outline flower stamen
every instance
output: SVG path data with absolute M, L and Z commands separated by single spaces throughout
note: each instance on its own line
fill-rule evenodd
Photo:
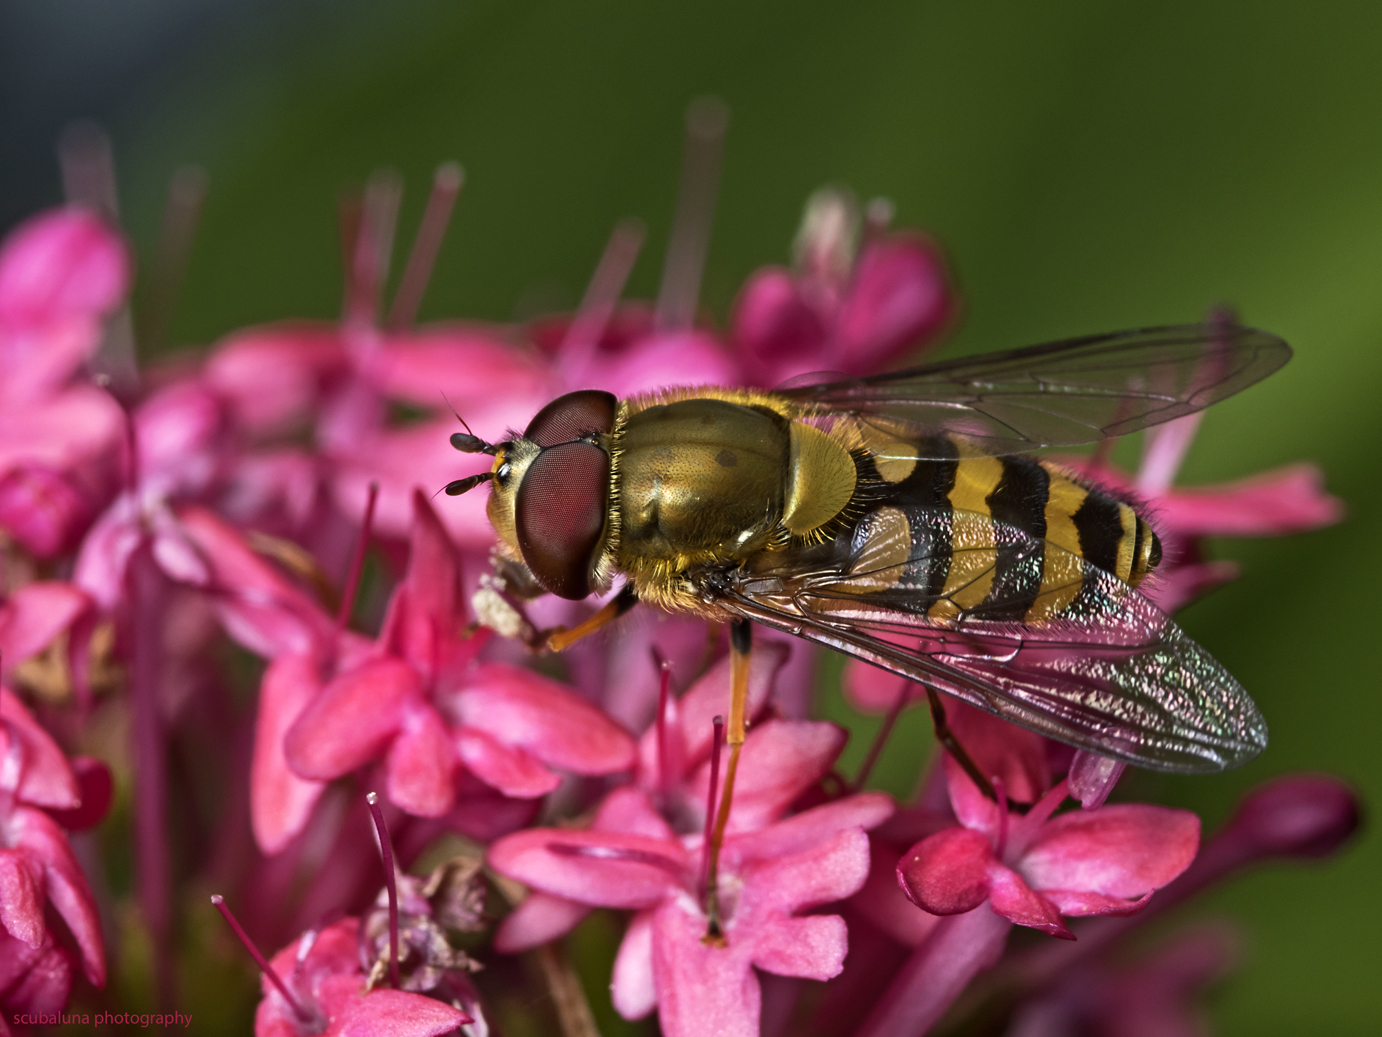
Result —
M 389 905 L 390 980 L 394 989 L 401 989 L 399 966 L 399 946 L 398 901 L 393 853 L 386 823 L 379 805 L 377 792 L 369 792 L 366 797 L 378 836 L 382 861 L 384 866 Z
M 403 273 L 389 312 L 387 326 L 393 329 L 404 329 L 412 325 L 430 280 L 457 199 L 464 182 L 464 170 L 457 162 L 447 162 L 439 166 L 434 174 L 431 191 Z
M 309 995 L 305 995 L 305 1002 L 293 994 L 235 917 L 221 895 L 213 894 L 210 899 L 262 972 L 275 987 L 302 1024 L 304 1033 L 310 1035 L 320 1034 L 326 1029 L 327 1021 Z M 306 956 L 299 950 L 299 962 Z
M 568 328 L 560 349 L 571 370 L 581 371 L 591 362 L 612 316 L 644 241 L 645 228 L 641 220 L 630 218 L 616 224 L 589 284 L 576 314 Z
M 717 197 L 724 139 L 728 121 L 728 108 L 718 98 L 704 97 L 693 100 L 687 109 L 684 157 L 676 211 L 668 245 L 656 310 L 656 326 L 660 331 L 690 328 L 694 322 Z

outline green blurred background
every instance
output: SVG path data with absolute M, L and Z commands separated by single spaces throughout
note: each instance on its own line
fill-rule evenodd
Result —
M 335 200 L 340 189 L 387 165 L 408 179 L 401 227 L 410 236 L 434 165 L 459 158 L 469 176 L 423 315 L 501 318 L 576 302 L 613 222 L 628 214 L 646 219 L 650 236 L 631 288 L 653 295 L 674 201 L 685 102 L 707 92 L 725 98 L 733 113 L 703 301 L 722 320 L 744 275 L 761 263 L 784 261 L 805 196 L 827 181 L 895 200 L 898 225 L 924 227 L 948 248 L 965 300 L 965 320 L 949 349 L 978 351 L 1121 327 L 1196 320 L 1210 303 L 1233 302 L 1247 321 L 1284 335 L 1298 350 L 1286 371 L 1208 414 L 1184 481 L 1225 480 L 1302 458 L 1318 462 L 1350 510 L 1343 526 L 1287 540 L 1217 544 L 1246 574 L 1180 617 L 1253 691 L 1272 725 L 1272 748 L 1243 770 L 1212 779 L 1140 779 L 1136 792 L 1194 808 L 1214 826 L 1244 788 L 1284 770 L 1328 770 L 1348 777 L 1371 803 L 1382 802 L 1382 708 L 1377 665 L 1382 567 L 1377 511 L 1382 492 L 1373 424 L 1382 372 L 1382 12 L 1377 3 L 878 2 L 524 3 L 466 0 L 5 0 L 0 5 L 0 223 L 7 226 L 60 194 L 51 142 L 71 117 L 96 117 L 114 134 L 126 225 L 146 257 L 155 237 L 169 172 L 190 161 L 207 169 L 212 189 L 174 328 L 178 343 L 205 343 L 242 324 L 291 316 L 333 316 L 340 306 Z M 1248 934 L 1242 969 L 1213 996 L 1213 1018 L 1223 1034 L 1376 1033 L 1381 1027 L 1382 844 L 1368 828 L 1352 849 L 1328 865 L 1265 867 L 1196 907 L 1238 919 Z

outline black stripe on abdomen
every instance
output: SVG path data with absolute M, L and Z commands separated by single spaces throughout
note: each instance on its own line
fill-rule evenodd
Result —
M 959 449 L 947 436 L 926 437 L 917 445 L 920 456 L 911 472 L 901 481 L 874 486 L 879 505 L 899 507 L 907 514 L 911 528 L 913 555 L 908 567 L 907 582 L 919 592 L 916 608 L 923 612 L 943 594 L 953 557 L 953 510 L 949 496 L 955 484 L 959 461 Z
M 1079 536 L 1081 552 L 1087 562 L 1111 574 L 1117 574 L 1119 550 L 1124 533 L 1119 502 L 1097 489 L 1091 489 L 1082 505 L 1072 518 Z
M 995 525 L 996 554 L 993 584 L 985 603 L 975 610 L 985 618 L 1022 620 L 1034 603 L 1041 588 L 1046 522 L 1045 511 L 1049 493 L 1049 476 L 1045 469 L 1033 459 L 1018 456 L 1002 458 L 1003 474 L 998 485 L 985 501 Z M 1016 537 L 1003 531 L 997 523 L 1021 530 L 1025 537 Z

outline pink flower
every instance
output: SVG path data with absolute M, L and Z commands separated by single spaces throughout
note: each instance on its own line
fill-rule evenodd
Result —
M 1025 816 L 1010 815 L 999 784 L 1000 803 L 988 800 L 950 757 L 944 760 L 952 807 L 961 824 L 926 837 L 904 854 L 897 871 L 899 884 L 914 904 L 935 915 L 968 913 L 988 901 L 993 911 L 1013 922 L 1066 939 L 1073 939 L 1061 916 L 1131 914 L 1143 907 L 1153 893 L 1184 871 L 1193 860 L 1199 844 L 1199 821 L 1192 813 L 1155 806 L 1128 804 L 1050 816 L 1068 794 L 1064 780 L 1044 795 Z
M 255 1015 L 255 1037 L 306 1037 L 310 1034 L 336 1037 L 440 1037 L 473 1020 L 466 1013 L 446 1003 L 420 994 L 381 988 L 366 990 L 366 974 L 361 965 L 358 934 L 359 922 L 354 918 L 345 918 L 318 932 L 306 935 L 274 956 L 269 963 L 298 998 L 325 1017 L 325 1027 L 308 1026 L 266 977 L 260 981 L 264 996 Z
M 633 766 L 635 749 L 629 736 L 566 686 L 515 665 L 475 662 L 487 631 L 466 631 L 456 552 L 425 496 L 415 493 L 413 539 L 408 573 L 394 594 L 380 637 L 365 656 L 344 663 L 331 675 L 314 675 L 305 663 L 274 671 L 281 687 L 266 686 L 266 704 L 259 721 L 284 728 L 283 746 L 286 763 L 301 780 L 327 782 L 375 760 L 383 762 L 389 799 L 407 812 L 432 818 L 447 814 L 456 804 L 456 782 L 463 769 L 510 797 L 535 798 L 553 790 L 561 779 L 551 768 L 587 775 L 615 773 Z
M 111 477 L 123 436 L 124 414 L 107 392 L 73 381 L 100 344 L 103 320 L 118 307 L 129 287 L 129 255 L 118 235 L 95 214 L 80 208 L 55 209 L 30 219 L 0 244 L 0 425 L 0 524 L 24 549 L 39 558 L 51 558 L 70 547 L 115 484 Z
M 683 833 L 704 831 L 714 715 L 726 715 L 730 704 L 728 656 L 704 674 L 680 699 L 669 698 L 662 720 L 649 726 L 639 743 L 636 787 L 617 788 L 599 805 L 590 830 L 658 836 L 670 827 Z M 780 818 L 797 798 L 827 772 L 843 747 L 844 733 L 832 724 L 770 719 L 750 732 L 744 748 L 729 831 L 754 830 Z M 509 954 L 540 945 L 571 931 L 589 912 L 588 906 L 538 891 L 531 894 L 502 921 L 494 939 L 496 948 Z M 756 646 L 750 663 L 748 713 L 751 719 L 763 712 L 773 694 L 774 679 L 789 652 L 784 645 L 768 644 Z M 658 805 L 659 814 L 649 813 L 650 802 Z
M 830 189 L 819 192 L 809 201 L 798 240 L 795 271 L 770 266 L 754 273 L 746 283 L 734 310 L 731 339 L 742 352 L 755 382 L 770 386 L 796 375 L 827 370 L 857 375 L 887 368 L 909 350 L 934 337 L 952 320 L 957 305 L 938 247 L 917 234 L 883 235 L 879 226 L 861 248 L 857 247 L 858 215 L 852 196 Z
M 593 830 L 531 829 L 505 837 L 490 847 L 489 862 L 497 870 L 540 891 L 582 904 L 636 910 L 616 960 L 613 982 L 614 1005 L 625 1018 L 639 1018 L 658 1008 L 663 1032 L 671 1037 L 757 1035 L 761 993 L 753 969 L 825 981 L 840 972 L 847 946 L 844 922 L 837 916 L 799 916 L 799 912 L 848 897 L 863 884 L 869 866 L 866 830 L 884 820 L 893 809 L 888 796 L 867 792 L 815 808 L 761 829 L 727 837 L 720 861 L 725 947 L 705 944 L 707 921 L 698 892 L 700 835 L 678 837 L 639 792 L 628 792 L 622 806 L 624 826 L 647 834 Z
M 66 949 L 55 943 L 44 914 L 47 905 L 65 922 L 80 951 L 80 965 L 87 979 L 98 987 L 105 983 L 105 960 L 97 909 L 88 884 L 61 828 L 43 809 L 72 810 L 81 806 L 80 785 L 61 751 L 14 694 L 0 687 L 0 947 L 10 943 L 9 951 L 0 954 L 0 996 L 7 1007 L 25 1005 L 61 1006 L 65 1001 L 77 963 Z

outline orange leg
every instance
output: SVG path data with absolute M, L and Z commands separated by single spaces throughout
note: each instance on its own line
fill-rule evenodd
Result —
M 746 620 L 736 620 L 731 627 L 731 701 L 726 736 L 729 753 L 724 784 L 709 849 L 706 889 L 707 932 L 702 942 L 722 947 L 726 943 L 720 916 L 718 881 L 719 857 L 732 806 L 733 794 L 741 750 L 746 736 L 749 664 L 751 649 L 751 624 Z
M 596 613 L 572 629 L 558 628 L 548 633 L 546 640 L 547 647 L 554 652 L 560 652 L 582 638 L 602 628 L 626 613 L 637 604 L 638 599 L 629 585 L 625 585 L 618 595 Z

